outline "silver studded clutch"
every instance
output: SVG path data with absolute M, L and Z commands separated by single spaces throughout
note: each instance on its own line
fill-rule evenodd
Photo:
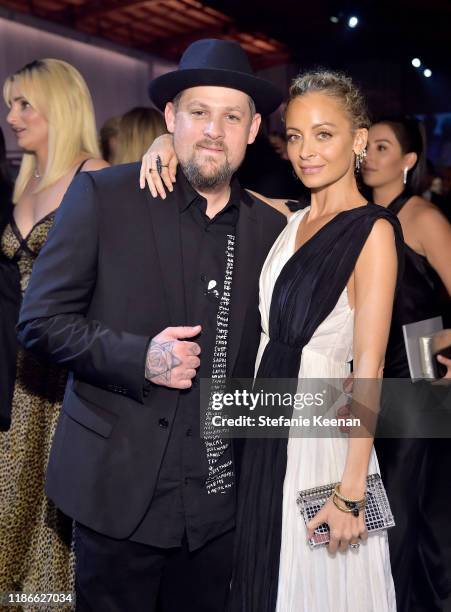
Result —
M 393 527 L 395 523 L 390 507 L 386 492 L 380 474 L 372 474 L 367 477 L 367 500 L 364 512 L 365 523 L 369 534 Z M 326 502 L 333 493 L 337 483 L 326 485 L 298 492 L 297 503 L 300 512 L 306 525 L 313 518 Z M 308 542 L 313 549 L 317 546 L 329 543 L 329 527 L 325 522 L 315 530 L 314 535 Z

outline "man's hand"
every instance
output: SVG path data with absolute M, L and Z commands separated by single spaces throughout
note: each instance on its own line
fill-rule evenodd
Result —
M 147 353 L 145 377 L 155 384 L 176 389 L 185 389 L 192 387 L 192 381 L 200 364 L 199 356 L 201 349 L 197 343 L 184 341 L 183 339 L 197 336 L 201 330 L 201 325 L 191 327 L 168 327 L 152 339 Z

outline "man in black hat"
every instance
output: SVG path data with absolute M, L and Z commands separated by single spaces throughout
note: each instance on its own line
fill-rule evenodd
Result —
M 260 330 L 258 307 L 258 278 L 263 261 L 285 222 L 283 216 L 243 191 L 233 176 L 258 131 L 261 115 L 275 109 L 282 99 L 272 84 L 253 76 L 245 54 L 237 43 L 204 39 L 188 47 L 177 70 L 152 82 L 150 92 L 155 104 L 163 109 L 180 163 L 176 187 L 166 200 L 154 200 L 138 187 L 139 164 L 124 165 L 94 173 L 82 173 L 73 182 L 59 210 L 51 234 L 36 263 L 20 316 L 19 339 L 29 349 L 69 369 L 71 374 L 48 465 L 46 492 L 59 508 L 76 521 L 76 580 L 77 610 L 136 612 L 158 609 L 167 612 L 223 610 L 230 580 L 235 506 L 235 470 L 231 444 L 217 437 L 201 438 L 199 378 L 252 377 Z

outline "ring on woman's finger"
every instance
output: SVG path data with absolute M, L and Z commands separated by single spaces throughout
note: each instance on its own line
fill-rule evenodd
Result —
M 351 543 L 349 547 L 353 549 L 356 550 L 360 547 L 360 543 Z
M 156 170 L 159 175 L 161 172 L 161 164 L 162 164 L 160 155 L 157 155 L 156 158 Z

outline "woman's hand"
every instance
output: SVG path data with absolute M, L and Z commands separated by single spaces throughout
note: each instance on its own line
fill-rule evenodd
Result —
M 307 525 L 308 535 L 309 540 L 315 537 L 314 530 L 320 525 L 324 523 L 328 524 L 330 532 L 330 540 L 328 546 L 329 552 L 333 554 L 338 550 L 342 552 L 346 552 L 350 544 L 359 544 L 361 540 L 366 540 L 368 536 L 364 520 L 364 510 L 360 510 L 358 518 L 351 513 L 340 511 L 334 504 L 331 497 L 323 507 Z
M 439 362 L 447 367 L 447 371 L 445 375 L 442 379 L 449 380 L 451 380 L 451 359 L 447 358 L 442 355 L 437 355 L 437 359 Z
M 143 157 L 140 172 L 140 188 L 144 190 L 146 182 L 153 197 L 157 197 L 159 195 L 162 199 L 166 199 L 166 193 L 165 186 L 169 192 L 173 192 L 173 185 L 176 181 L 176 171 L 178 164 L 178 160 L 175 153 L 173 145 L 173 139 L 171 134 L 165 134 L 156 138 L 148 150 Z M 157 170 L 157 158 L 159 155 L 161 162 L 161 175 Z

